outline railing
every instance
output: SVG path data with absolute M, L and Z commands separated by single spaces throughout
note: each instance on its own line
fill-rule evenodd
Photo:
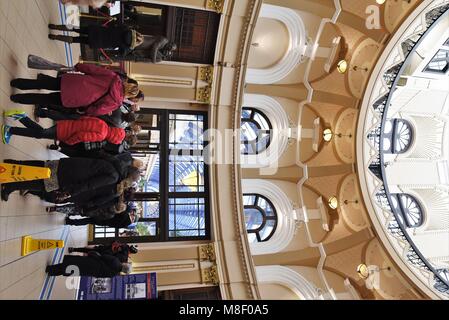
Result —
M 367 135 L 368 140 L 377 153 L 370 161 L 368 167 L 375 177 L 379 179 L 381 183 L 374 194 L 374 197 L 380 208 L 385 212 L 390 213 L 387 219 L 387 225 L 385 226 L 389 234 L 402 243 L 404 258 L 409 263 L 420 270 L 431 275 L 429 279 L 431 285 L 438 291 L 449 297 L 449 290 L 448 269 L 436 269 L 421 253 L 412 240 L 407 231 L 400 212 L 393 204 L 386 179 L 383 145 L 383 137 L 384 127 L 387 120 L 388 109 L 391 103 L 393 94 L 397 88 L 400 77 L 407 66 L 413 54 L 429 32 L 432 30 L 435 25 L 449 14 L 449 3 L 446 3 L 432 9 L 425 14 L 425 28 L 421 31 L 412 35 L 400 43 L 404 59 L 390 67 L 383 73 L 382 80 L 388 89 L 388 93 L 383 95 L 370 105 L 380 120 L 376 127 L 372 128 Z

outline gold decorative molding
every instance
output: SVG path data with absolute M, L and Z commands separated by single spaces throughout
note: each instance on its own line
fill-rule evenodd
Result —
M 140 272 L 142 273 L 156 271 L 170 270 L 185 269 L 193 269 L 195 268 L 195 264 L 191 263 L 186 263 L 184 264 L 180 264 L 162 265 L 142 266 L 134 267 L 133 265 L 133 272 L 136 273 Z
M 203 67 L 199 67 L 199 74 L 198 79 L 206 82 L 211 85 L 213 81 L 213 74 L 214 70 L 213 66 L 207 66 Z
M 198 247 L 200 261 L 206 261 L 204 260 L 214 261 L 216 260 L 215 249 L 213 243 L 209 243 L 211 244 L 202 245 Z
M 150 84 L 152 83 L 157 84 L 161 84 L 169 86 L 170 85 L 182 86 L 191 87 L 193 86 L 193 80 L 176 79 L 170 78 L 166 78 L 147 76 L 134 76 L 134 80 L 135 79 L 140 83 L 146 83 Z
M 206 269 L 202 269 L 201 271 L 201 275 L 202 283 L 211 283 L 215 285 L 217 285 L 219 284 L 219 280 L 217 266 L 215 265 L 211 267 Z
M 206 7 L 206 9 L 209 9 L 214 11 L 218 13 L 223 13 L 224 4 L 224 0 L 207 0 Z
M 209 86 L 204 86 L 206 87 L 197 88 L 196 95 L 196 100 L 200 102 L 209 104 L 211 99 L 211 87 Z

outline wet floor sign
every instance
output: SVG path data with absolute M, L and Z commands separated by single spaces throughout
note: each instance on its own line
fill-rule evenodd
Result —
M 42 179 L 49 179 L 52 171 L 48 168 L 28 166 L 17 164 L 0 163 L 0 183 L 7 183 L 25 181 L 35 180 Z
M 62 240 L 40 239 L 34 239 L 30 236 L 26 236 L 22 237 L 22 245 L 21 256 L 25 256 L 29 254 L 34 251 L 53 249 L 59 248 L 63 248 L 64 246 L 64 241 Z

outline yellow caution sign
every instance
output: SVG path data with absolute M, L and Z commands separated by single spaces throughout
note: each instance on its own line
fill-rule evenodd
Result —
M 64 241 L 62 240 L 39 239 L 34 239 L 30 236 L 26 236 L 22 237 L 22 245 L 21 256 L 25 256 L 34 251 L 61 248 L 65 247 L 64 246 Z
M 0 163 L 0 183 L 7 183 L 25 181 L 35 180 L 42 179 L 46 179 L 50 178 L 51 174 L 51 170 L 48 168 L 28 166 L 17 164 Z

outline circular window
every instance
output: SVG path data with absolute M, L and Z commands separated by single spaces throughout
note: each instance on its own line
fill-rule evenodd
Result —
M 397 195 L 399 206 L 399 210 L 401 214 L 404 219 L 406 226 L 410 228 L 414 228 L 418 227 L 422 225 L 424 220 L 423 217 L 423 211 L 420 205 L 416 199 L 412 196 L 407 194 L 400 194 Z
M 393 153 L 403 153 L 407 151 L 410 147 L 412 142 L 412 128 L 409 122 L 401 119 L 396 119 L 394 129 L 394 136 Z
M 273 205 L 266 197 L 256 194 L 244 194 L 243 198 L 246 227 L 250 243 L 261 242 L 269 240 L 274 233 L 277 225 L 277 216 L 276 211 Z
M 241 153 L 247 155 L 254 154 L 258 154 L 262 152 L 268 148 L 271 142 L 272 126 L 267 116 L 261 112 L 254 108 L 243 107 L 242 111 L 241 122 Z

